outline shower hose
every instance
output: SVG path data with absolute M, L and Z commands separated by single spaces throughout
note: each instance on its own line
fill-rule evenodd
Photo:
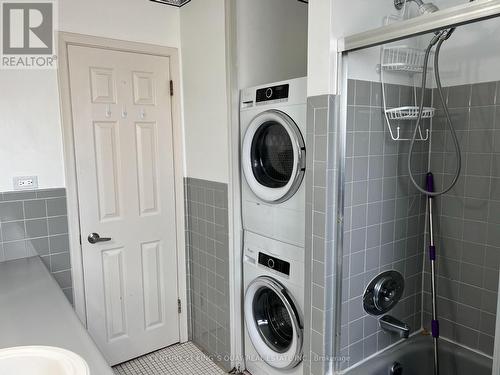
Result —
M 458 138 L 452 122 L 448 107 L 444 96 L 440 77 L 439 66 L 439 57 L 441 46 L 453 33 L 454 29 L 450 29 L 437 32 L 429 44 L 425 52 L 423 69 L 420 101 L 418 117 L 409 148 L 408 163 L 409 176 L 413 184 L 419 191 L 427 196 L 428 202 L 429 238 L 429 255 L 431 271 L 431 283 L 432 313 L 431 330 L 434 346 L 434 375 L 439 375 L 439 352 L 438 348 L 439 332 L 439 324 L 437 308 L 436 275 L 436 248 L 434 240 L 433 219 L 433 199 L 438 196 L 444 194 L 452 189 L 459 179 L 461 168 L 461 152 Z M 422 188 L 416 181 L 412 169 L 412 157 L 418 131 L 421 125 L 424 104 L 428 64 L 431 51 L 434 46 L 436 46 L 434 62 L 434 69 L 437 88 L 446 118 L 446 123 L 450 131 L 455 148 L 457 161 L 455 174 L 453 179 L 450 184 L 441 191 L 434 191 L 434 176 L 429 170 L 426 177 L 426 189 Z
M 460 146 L 458 138 L 452 122 L 451 117 L 444 95 L 440 77 L 439 66 L 439 57 L 442 44 L 450 37 L 454 29 L 439 32 L 434 36 L 425 52 L 421 89 L 420 103 L 418 116 L 416 124 L 410 144 L 408 159 L 408 165 L 409 177 L 416 188 L 422 193 L 428 196 L 434 197 L 442 195 L 451 190 L 455 185 L 459 178 L 461 170 L 461 159 Z M 434 69 L 437 88 L 443 108 L 446 119 L 446 123 L 450 131 L 455 148 L 457 161 L 455 174 L 452 181 L 444 190 L 436 192 L 422 188 L 417 182 L 412 170 L 412 158 L 418 130 L 421 126 L 425 95 L 427 76 L 427 71 L 430 53 L 435 44 L 436 46 L 434 64 Z

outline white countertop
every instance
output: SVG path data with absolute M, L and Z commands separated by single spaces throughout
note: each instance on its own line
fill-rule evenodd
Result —
M 0 348 L 33 345 L 53 346 L 67 349 L 76 353 L 86 360 L 91 370 L 91 375 L 114 375 L 112 370 L 81 323 L 56 282 L 52 277 L 38 257 L 28 258 L 0 263 Z

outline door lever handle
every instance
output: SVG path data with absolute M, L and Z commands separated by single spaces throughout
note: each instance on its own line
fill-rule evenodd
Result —
M 99 242 L 104 242 L 111 241 L 111 238 L 107 237 L 99 237 L 101 236 L 97 233 L 93 233 L 88 236 L 88 242 L 92 244 L 95 244 Z

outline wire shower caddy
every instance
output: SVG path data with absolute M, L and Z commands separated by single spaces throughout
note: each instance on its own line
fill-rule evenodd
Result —
M 407 45 L 385 45 L 381 47 L 380 69 L 382 88 L 383 108 L 387 124 L 391 138 L 395 141 L 408 141 L 412 138 L 403 138 L 401 135 L 401 124 L 407 122 L 418 120 L 420 107 L 417 104 L 417 87 L 413 85 L 414 95 L 414 103 L 409 103 L 406 105 L 392 108 L 388 106 L 386 90 L 386 73 L 408 74 L 412 76 L 416 74 L 422 74 L 423 70 L 425 51 L 415 47 Z M 420 124 L 417 130 L 417 136 L 416 141 L 427 141 L 429 138 L 429 129 L 425 129 L 425 135 Z M 428 119 L 434 117 L 435 112 L 435 108 L 431 107 L 423 107 L 421 119 Z M 406 12 L 406 7 L 401 16 L 390 16 L 386 17 L 385 24 L 402 19 Z

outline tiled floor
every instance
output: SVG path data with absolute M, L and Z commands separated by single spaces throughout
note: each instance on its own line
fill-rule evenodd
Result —
M 121 364 L 114 367 L 115 374 L 120 375 L 214 375 L 225 374 L 225 372 L 221 369 L 204 354 L 192 343 L 188 342 L 183 344 L 176 345 L 169 347 Z

